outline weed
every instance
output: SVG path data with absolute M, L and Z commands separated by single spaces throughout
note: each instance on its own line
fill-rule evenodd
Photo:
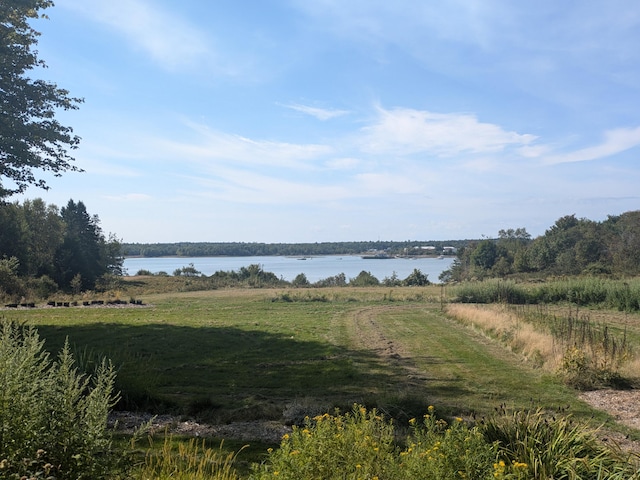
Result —
M 110 434 L 106 429 L 108 411 L 118 399 L 114 393 L 115 370 L 110 363 L 103 361 L 98 365 L 94 375 L 89 377 L 80 374 L 76 368 L 69 344 L 65 343 L 56 361 L 52 361 L 43 349 L 43 342 L 34 328 L 21 328 L 10 322 L 2 322 L 0 333 L 0 443 L 1 478 L 42 477 L 61 479 L 84 479 L 117 478 L 123 467 L 121 454 L 113 446 Z
M 597 478 L 612 478 L 606 475 L 622 475 L 618 478 L 640 478 L 623 455 L 606 447 L 598 441 L 595 435 L 596 431 L 582 423 L 575 422 L 570 415 L 547 415 L 541 410 L 508 412 L 503 404 L 494 415 L 482 421 L 479 427 L 481 432 L 488 442 L 495 442 L 498 446 L 499 459 L 504 466 L 526 465 L 527 476 L 522 478 L 539 479 L 562 478 Z
M 144 465 L 134 478 L 141 480 L 235 480 L 240 478 L 234 467 L 235 460 L 242 449 L 235 453 L 224 453 L 221 443 L 218 450 L 207 448 L 204 440 L 200 441 L 193 439 L 186 443 L 175 444 L 169 436 L 165 436 L 163 447 L 160 452 L 149 451 L 146 457 Z

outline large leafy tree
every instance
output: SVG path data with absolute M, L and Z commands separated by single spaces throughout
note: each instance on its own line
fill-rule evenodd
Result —
M 39 33 L 31 27 L 30 20 L 46 17 L 40 11 L 53 6 L 52 0 L 1 0 L 0 5 L 0 199 L 25 191 L 30 184 L 46 189 L 46 181 L 36 177 L 37 171 L 48 171 L 58 176 L 65 171 L 79 171 L 68 152 L 76 148 L 80 139 L 73 134 L 72 128 L 63 125 L 55 119 L 56 111 L 75 109 L 82 100 L 68 96 L 69 92 L 50 82 L 30 78 L 29 74 L 33 69 L 46 67 L 34 49 Z

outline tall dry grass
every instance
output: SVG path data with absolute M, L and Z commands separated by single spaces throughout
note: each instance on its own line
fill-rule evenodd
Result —
M 535 366 L 551 371 L 556 371 L 561 364 L 563 352 L 558 346 L 551 334 L 537 329 L 531 324 L 524 321 L 515 313 L 502 305 L 487 305 L 449 304 L 446 308 L 447 313 L 463 323 L 479 330 L 499 340 L 505 344 L 513 351 L 523 356 Z

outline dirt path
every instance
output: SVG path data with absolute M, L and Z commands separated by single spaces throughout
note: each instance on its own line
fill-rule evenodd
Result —
M 377 318 L 395 307 L 388 306 L 365 307 L 355 311 L 348 325 L 350 337 L 355 348 L 366 349 L 376 353 L 382 362 L 393 363 L 393 365 L 406 371 L 407 378 L 421 378 L 425 373 L 416 368 L 411 359 L 411 355 L 402 344 L 387 337 Z M 640 390 L 599 390 L 581 393 L 578 397 L 593 407 L 608 413 L 621 424 L 634 429 L 640 430 Z M 621 433 L 606 430 L 601 433 L 603 440 L 617 445 L 625 451 L 640 453 L 640 442 L 632 440 L 627 436 Z

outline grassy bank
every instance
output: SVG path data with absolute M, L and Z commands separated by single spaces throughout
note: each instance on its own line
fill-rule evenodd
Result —
M 142 305 L 124 305 L 6 310 L 4 318 L 36 326 L 49 351 L 58 352 L 67 338 L 79 366 L 89 371 L 104 357 L 110 358 L 117 368 L 117 385 L 122 398 L 118 408 L 177 414 L 216 423 L 270 420 L 304 426 L 306 417 L 312 418 L 337 409 L 348 413 L 355 403 L 372 410 L 394 424 L 394 439 L 400 439 L 401 454 L 411 455 L 402 438 L 412 432 L 412 419 L 420 419 L 432 406 L 455 427 L 455 417 L 467 420 L 490 418 L 497 410 L 532 411 L 539 409 L 570 414 L 576 421 L 615 428 L 613 419 L 578 400 L 575 389 L 565 386 L 554 371 L 541 368 L 516 349 L 510 349 L 482 331 L 469 327 L 443 310 L 441 286 L 415 288 L 240 289 L 146 294 Z M 251 449 L 243 450 L 236 460 L 244 476 L 249 475 L 250 464 L 264 461 L 268 445 L 253 441 Z M 636 314 L 612 315 L 611 328 L 617 333 L 626 324 L 629 341 L 637 344 Z M 226 442 L 216 461 L 225 461 L 242 445 Z M 182 454 L 202 458 L 196 444 Z M 207 440 L 207 448 L 216 448 L 220 439 Z M 458 432 L 462 441 L 468 434 Z
M 11 318 L 37 326 L 49 349 L 57 352 L 67 337 L 81 366 L 89 368 L 105 355 L 118 367 L 118 388 L 123 392 L 120 407 L 198 416 L 216 422 L 268 419 L 291 421 L 335 407 L 347 408 L 355 402 L 376 407 L 400 419 L 420 415 L 431 403 L 449 415 L 485 414 L 504 401 L 516 409 L 534 404 L 547 407 L 571 405 L 577 413 L 587 416 L 592 413 L 551 375 L 532 368 L 517 355 L 447 317 L 440 309 L 438 287 L 389 289 L 229 290 L 153 295 L 145 298 L 145 307 L 55 308 L 13 311 L 5 314 Z

